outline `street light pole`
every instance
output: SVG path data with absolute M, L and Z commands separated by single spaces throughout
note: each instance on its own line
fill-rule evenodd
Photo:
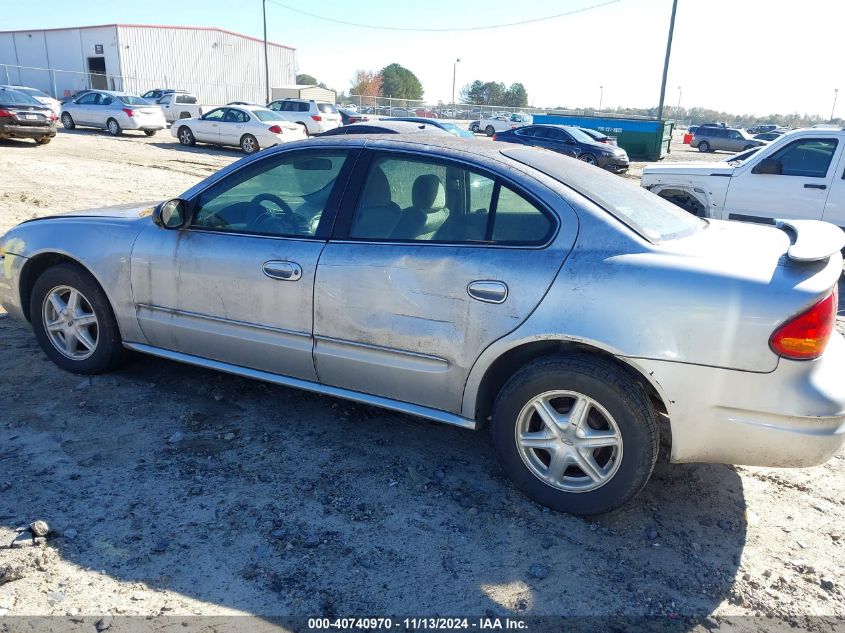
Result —
M 669 31 L 667 42 L 661 88 L 657 115 L 659 120 L 663 118 L 663 111 L 666 87 L 671 50 L 675 21 L 678 0 L 673 0 Z
M 599 102 L 598 111 L 601 111 L 603 99 L 603 85 L 600 85 L 600 98 Z
M 461 58 L 457 58 L 453 65 L 453 74 L 452 97 L 452 101 L 453 111 L 455 108 L 455 100 L 456 78 L 456 69 L 457 63 L 461 62 Z
M 267 26 L 266 13 L 266 0 L 262 0 L 263 23 L 264 45 L 265 73 L 265 104 L 270 103 L 269 69 L 268 58 Z
M 834 98 L 832 107 L 830 120 L 833 121 L 837 98 L 838 96 L 838 88 L 837 88 L 835 89 L 834 90 Z
M 679 95 L 678 96 L 678 102 L 676 110 L 676 116 L 680 117 L 681 98 L 682 94 L 682 87 L 678 86 Z

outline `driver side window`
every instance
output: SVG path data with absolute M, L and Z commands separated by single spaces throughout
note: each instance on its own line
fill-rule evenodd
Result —
M 203 116 L 203 120 L 219 121 L 222 120 L 225 114 L 226 110 L 222 108 L 214 110 Z
M 344 151 L 326 151 L 289 154 L 260 161 L 233 173 L 200 194 L 191 228 L 197 229 L 282 237 L 315 237 L 332 190 L 347 156 Z

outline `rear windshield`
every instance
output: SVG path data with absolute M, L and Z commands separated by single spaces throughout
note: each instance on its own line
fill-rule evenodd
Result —
M 151 102 L 143 98 L 129 95 L 115 95 L 119 100 L 128 105 L 152 105 Z
M 656 242 L 678 238 L 705 228 L 706 222 L 623 178 L 549 151 L 525 148 L 502 150 L 504 155 L 536 169 L 567 186 L 607 211 L 635 231 L 650 241 Z
M 595 139 L 590 136 L 580 129 L 571 127 L 566 127 L 566 131 L 574 137 L 578 141 L 584 143 L 594 143 Z
M 322 103 L 318 103 L 317 106 L 318 110 L 322 113 L 336 113 L 338 112 L 337 108 L 334 104 Z
M 4 89 L 0 89 L 0 104 L 5 105 L 17 105 L 36 106 L 43 107 L 42 104 L 30 96 L 16 90 Z
M 251 112 L 260 120 L 263 121 L 270 121 L 285 120 L 278 112 L 269 110 L 255 110 Z

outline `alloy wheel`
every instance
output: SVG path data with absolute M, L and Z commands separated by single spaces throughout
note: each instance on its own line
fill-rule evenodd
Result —
M 57 286 L 48 292 L 43 303 L 43 319 L 44 327 L 53 346 L 66 357 L 76 361 L 84 360 L 93 355 L 97 348 L 99 336 L 99 326 L 97 317 L 89 300 L 78 290 L 69 286 Z
M 521 460 L 535 476 L 550 486 L 566 492 L 579 493 L 595 490 L 611 480 L 621 464 L 623 444 L 620 430 L 614 419 L 602 405 L 588 396 L 574 391 L 550 391 L 539 395 L 528 402 L 520 412 L 515 429 L 515 440 Z

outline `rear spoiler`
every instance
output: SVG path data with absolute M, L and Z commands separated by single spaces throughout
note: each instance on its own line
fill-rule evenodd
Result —
M 827 222 L 815 220 L 794 220 L 776 219 L 774 225 L 795 236 L 787 252 L 789 259 L 798 262 L 810 262 L 827 260 L 830 256 L 842 250 L 845 245 L 845 232 L 839 227 Z

